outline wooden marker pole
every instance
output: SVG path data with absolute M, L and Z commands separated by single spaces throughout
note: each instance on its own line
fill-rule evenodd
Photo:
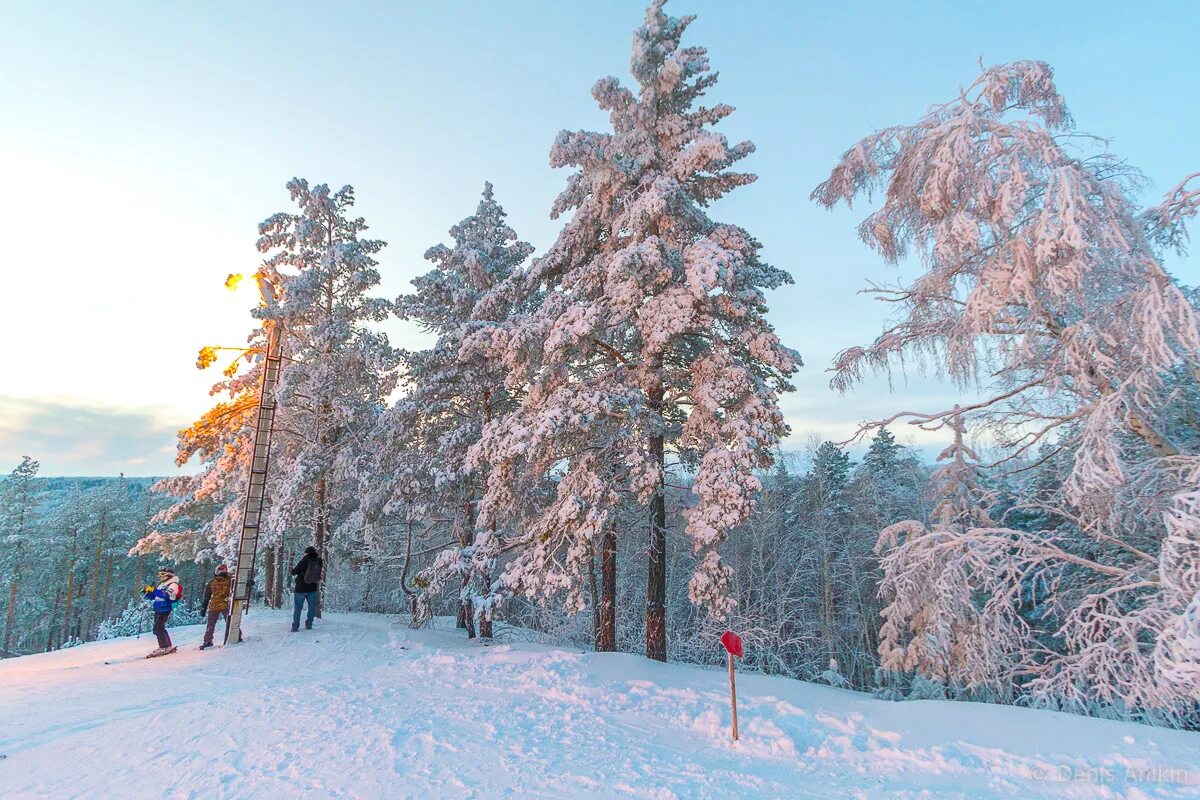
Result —
M 732 738 L 735 742 L 739 739 L 737 709 L 734 663 L 734 657 L 732 653 L 728 653 L 728 664 L 732 718 Z
M 734 657 L 740 658 L 744 656 L 743 644 L 739 636 L 731 631 L 725 631 L 720 638 L 720 643 L 728 653 L 728 665 L 731 703 L 732 739 L 736 742 L 739 738 L 737 713 Z

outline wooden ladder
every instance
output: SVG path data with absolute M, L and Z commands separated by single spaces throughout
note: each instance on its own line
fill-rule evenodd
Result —
M 278 322 L 267 321 L 264 326 L 268 331 L 267 351 L 263 370 L 252 459 L 243 517 L 234 584 L 234 594 L 226 643 L 237 643 L 241 641 L 241 620 L 249 601 L 260 526 L 263 514 L 270 455 L 270 449 L 276 405 L 275 393 L 281 364 L 281 337 L 278 332 Z

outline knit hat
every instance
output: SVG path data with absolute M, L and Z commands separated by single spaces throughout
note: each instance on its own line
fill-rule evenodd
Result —
M 215 572 L 216 575 L 227 575 L 229 571 L 227 566 L 223 563 L 217 566 Z
M 314 556 L 318 555 L 316 548 L 312 546 L 306 547 L 304 552 L 308 555 Z

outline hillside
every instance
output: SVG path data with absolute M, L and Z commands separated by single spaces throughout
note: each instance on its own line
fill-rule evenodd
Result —
M 247 621 L 252 640 L 240 647 L 198 652 L 199 628 L 176 628 L 177 655 L 149 661 L 140 657 L 153 647 L 150 637 L 103 642 L 0 662 L 0 780 L 6 798 L 116 798 L 465 797 L 826 798 L 865 797 L 1163 798 L 1200 797 L 1200 735 L 1007 707 L 945 702 L 888 703 L 860 694 L 778 678 L 744 675 L 738 683 L 743 740 L 729 742 L 726 676 L 722 672 L 654 663 L 636 656 L 574 652 L 531 644 L 468 645 L 454 630 L 412 631 L 387 616 L 335 614 L 310 633 L 289 634 L 282 614 L 256 608 Z

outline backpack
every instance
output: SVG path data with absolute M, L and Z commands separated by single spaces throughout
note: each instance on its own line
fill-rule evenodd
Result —
M 303 581 L 307 584 L 314 585 L 319 583 L 321 579 L 322 565 L 319 558 L 310 558 L 303 574 Z

